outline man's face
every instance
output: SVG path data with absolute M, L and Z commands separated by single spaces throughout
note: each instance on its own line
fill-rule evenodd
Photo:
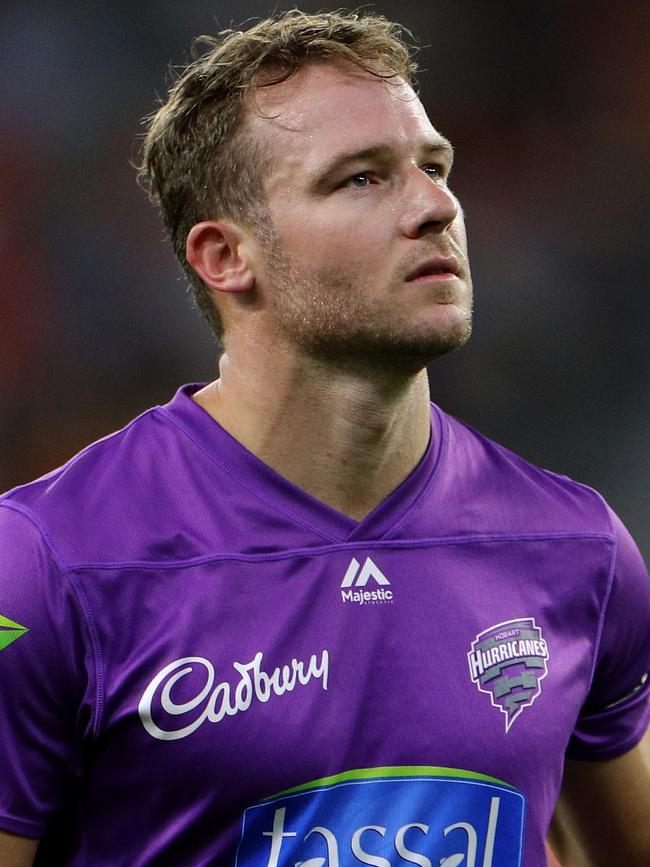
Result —
M 471 331 L 471 284 L 462 211 L 446 183 L 452 156 L 448 143 L 433 128 L 422 105 L 410 87 L 400 79 L 385 81 L 349 65 L 315 63 L 307 65 L 288 81 L 256 91 L 258 114 L 250 117 L 251 132 L 268 148 L 272 164 L 265 186 L 271 225 L 256 283 L 268 300 L 279 338 L 309 354 L 331 359 L 421 367 L 428 361 L 465 343 Z

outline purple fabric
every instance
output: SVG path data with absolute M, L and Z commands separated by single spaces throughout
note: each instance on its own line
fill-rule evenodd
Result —
M 650 581 L 632 539 L 596 493 L 565 478 L 537 469 L 433 406 L 431 444 L 412 475 L 360 524 L 326 507 L 265 466 L 217 425 L 189 396 L 197 386 L 185 386 L 168 405 L 150 410 L 123 430 L 89 447 L 60 469 L 3 497 L 0 521 L 0 829 L 45 838 L 39 863 L 71 867 L 247 866 L 288 867 L 308 856 L 327 866 L 324 835 L 302 838 L 325 822 L 326 806 L 374 789 L 356 771 L 389 768 L 412 814 L 376 815 L 372 831 L 360 831 L 340 863 L 407 865 L 410 850 L 438 865 L 460 838 L 437 827 L 435 811 L 423 822 L 415 791 L 460 791 L 456 822 L 476 822 L 480 858 L 494 844 L 494 864 L 546 865 L 543 842 L 561 780 L 564 757 L 606 760 L 636 745 L 650 719 L 649 684 L 641 680 L 650 668 Z M 285 790 L 346 772 L 356 772 L 330 789 L 323 784 L 271 811 L 260 802 Z M 525 821 L 524 853 L 497 854 L 516 837 L 517 821 Z M 363 862 L 356 845 L 380 860 Z M 71 832 L 54 843 L 63 824 Z

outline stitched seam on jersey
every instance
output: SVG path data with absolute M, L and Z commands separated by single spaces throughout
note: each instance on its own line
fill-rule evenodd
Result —
M 28 836 L 33 836 L 42 837 L 47 830 L 49 823 L 45 821 L 34 821 L 17 818 L 6 812 L 0 813 L 0 828 L 10 833 Z
M 610 563 L 606 591 L 603 600 L 594 643 L 594 652 L 593 656 L 589 682 L 589 691 L 591 689 L 595 675 L 604 626 L 605 618 L 614 583 L 615 573 L 615 569 L 618 553 L 618 539 L 613 526 L 608 510 L 605 509 L 609 526 L 611 530 L 613 546 L 610 558 Z M 600 496 L 601 503 L 605 504 Z
M 422 506 L 424 499 L 437 479 L 443 463 L 446 458 L 448 450 L 449 434 L 449 427 L 448 420 L 444 413 L 434 404 L 432 404 L 438 418 L 440 429 L 441 440 L 436 461 L 429 478 L 420 492 L 405 511 L 398 523 L 387 530 L 381 539 L 389 539 L 395 535 L 408 519 L 412 517 L 413 513 Z
M 99 562 L 70 564 L 67 569 L 76 571 L 93 570 L 138 569 L 152 569 L 167 570 L 193 567 L 221 561 L 236 561 L 253 563 L 285 560 L 300 557 L 320 556 L 340 551 L 376 549 L 387 548 L 391 550 L 450 546 L 453 547 L 465 544 L 484 544 L 508 542 L 547 541 L 567 541 L 576 540 L 612 542 L 612 536 L 600 533 L 563 533 L 547 534 L 519 534 L 515 535 L 458 537 L 407 541 L 389 541 L 377 540 L 370 542 L 341 542 L 324 547 L 302 548 L 267 554 L 245 554 L 236 552 L 210 555 L 179 561 L 125 561 L 121 563 L 105 563 Z
M 584 717 L 589 722 L 594 720 L 598 721 L 602 719 L 606 721 L 612 718 L 616 718 L 623 710 L 624 713 L 640 704 L 642 705 L 647 701 L 650 696 L 650 678 L 643 685 L 639 684 L 639 688 L 625 696 L 620 700 L 602 710 L 586 713 Z M 650 704 L 646 712 L 650 715 Z
M 23 505 L 4 500 L 0 505 L 13 510 L 22 515 L 34 525 L 43 538 L 61 575 L 67 580 L 77 600 L 77 604 L 86 627 L 90 641 L 95 668 L 95 689 L 96 711 L 93 722 L 92 729 L 93 734 L 98 735 L 104 704 L 104 687 L 103 664 L 99 639 L 89 603 L 82 589 L 70 573 L 69 566 L 66 567 L 55 543 L 47 529 L 33 513 Z
M 568 746 L 566 752 L 566 757 L 579 761 L 592 761 L 607 760 L 611 758 L 615 758 L 626 753 L 639 744 L 646 732 L 647 727 L 642 725 L 634 734 L 621 743 L 595 751 L 590 748 L 582 749 L 578 744 L 573 748 Z
M 235 481 L 243 487 L 251 494 L 295 523 L 323 538 L 333 542 L 337 541 L 335 537 L 317 528 L 290 512 L 285 510 L 250 486 L 240 478 L 211 450 L 206 447 L 184 424 L 161 408 L 156 408 L 151 411 L 162 413 L 164 417 L 178 427 L 199 448 L 215 463 Z

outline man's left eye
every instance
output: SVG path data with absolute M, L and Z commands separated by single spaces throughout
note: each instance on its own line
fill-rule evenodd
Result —
M 443 176 L 443 171 L 439 165 L 431 164 L 427 164 L 422 167 L 423 171 L 431 177 L 435 179 L 442 178 Z

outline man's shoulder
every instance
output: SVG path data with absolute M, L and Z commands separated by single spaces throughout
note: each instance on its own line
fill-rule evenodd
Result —
M 49 505 L 65 500 L 72 506 L 83 507 L 83 502 L 90 493 L 112 482 L 112 491 L 117 489 L 115 483 L 121 475 L 126 483 L 133 478 L 133 456 L 137 452 L 144 456 L 142 448 L 151 439 L 157 424 L 152 420 L 157 408 L 152 408 L 139 415 L 125 426 L 89 444 L 60 466 L 32 481 L 16 487 L 2 495 L 0 501 L 4 504 L 21 504 L 28 508 L 47 509 Z
M 466 507 L 471 502 L 471 512 L 477 519 L 477 525 L 485 532 L 503 532 L 517 534 L 589 534 L 613 537 L 612 513 L 602 496 L 591 487 L 559 473 L 540 467 L 478 431 L 470 425 L 447 415 L 448 445 L 444 472 L 447 484 L 457 490 Z
M 127 558 L 141 547 L 138 539 L 163 527 L 165 512 L 173 522 L 172 512 L 178 508 L 179 488 L 179 469 L 187 458 L 186 451 L 192 447 L 182 431 L 170 421 L 162 407 L 154 407 L 145 411 L 124 427 L 87 446 L 61 466 L 38 479 L 10 490 L 0 498 L 0 507 L 19 513 L 55 542 L 66 564 Z

